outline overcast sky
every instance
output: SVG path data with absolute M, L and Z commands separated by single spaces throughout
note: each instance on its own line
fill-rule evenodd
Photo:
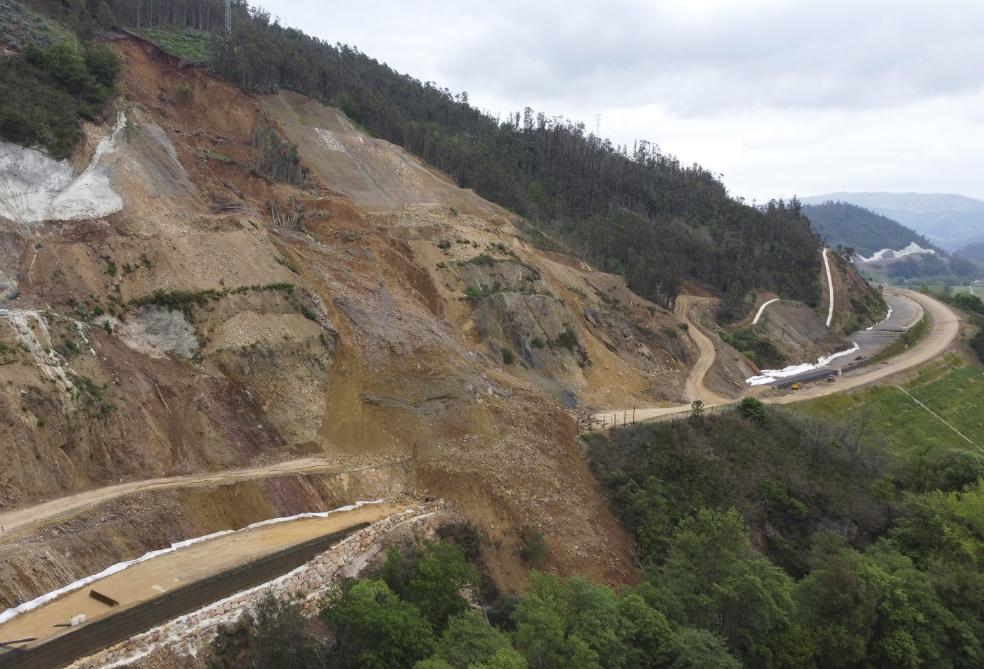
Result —
M 617 0 L 591 2 L 548 0 L 477 2 L 442 0 L 335 2 L 323 0 L 259 0 L 280 21 L 329 41 L 347 43 L 399 70 L 458 92 L 467 91 L 474 106 L 502 115 L 527 107 L 581 121 L 593 131 L 599 114 L 601 135 L 630 146 L 635 139 L 651 140 L 686 163 L 697 162 L 723 177 L 731 193 L 756 200 L 848 190 L 955 192 L 984 199 L 984 6 L 980 0 Z

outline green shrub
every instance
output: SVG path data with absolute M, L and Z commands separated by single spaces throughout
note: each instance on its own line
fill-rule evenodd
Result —
M 203 63 L 207 61 L 215 38 L 209 32 L 185 28 L 162 26 L 141 30 L 140 34 L 167 52 L 184 60 L 199 63 Z
M 984 330 L 980 330 L 969 342 L 969 345 L 981 363 L 984 363 Z
M 515 358 L 513 353 L 510 349 L 503 347 L 501 350 L 501 352 L 504 364 L 509 365 L 513 364 Z
M 543 566 L 549 554 L 549 548 L 542 532 L 535 528 L 528 526 L 524 526 L 519 533 L 519 547 L 518 552 L 521 559 L 527 566 L 535 569 Z
M 201 307 L 206 305 L 210 299 L 219 299 L 222 294 L 213 290 L 189 291 L 178 290 L 170 291 L 158 290 L 151 294 L 131 301 L 131 305 L 136 307 L 149 306 L 154 306 L 166 309 L 181 311 L 190 316 L 192 307 L 196 306 Z
M 314 666 L 323 652 L 323 643 L 309 632 L 307 620 L 296 603 L 275 598 L 271 593 L 257 604 L 254 613 L 246 612 L 235 624 L 220 626 L 209 648 L 207 666 L 217 669 L 231 669 L 239 667 L 297 667 Z
M 740 416 L 745 419 L 763 425 L 767 417 L 767 409 L 765 404 L 756 398 L 750 397 L 746 397 L 738 404 L 737 409 Z
M 761 369 L 776 369 L 784 367 L 787 363 L 787 359 L 773 343 L 764 338 L 758 329 L 749 327 L 740 329 L 733 332 L 723 334 L 722 339 L 745 356 Z
M 462 262 L 461 264 L 470 264 L 487 267 L 495 265 L 498 261 L 488 254 L 484 253 Z
M 192 98 L 191 90 L 188 85 L 182 82 L 176 86 L 175 93 L 177 101 L 182 104 L 187 104 Z
M 554 347 L 566 348 L 570 351 L 574 351 L 579 346 L 579 342 L 575 332 L 569 325 L 551 344 Z
M 268 179 L 297 186 L 305 186 L 309 179 L 307 170 L 301 165 L 297 146 L 283 138 L 275 128 L 265 121 L 261 121 L 256 126 L 252 140 L 252 148 L 249 159 L 249 167 L 255 173 Z

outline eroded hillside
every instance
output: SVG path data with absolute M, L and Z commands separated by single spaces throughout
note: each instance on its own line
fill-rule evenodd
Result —
M 0 319 L 0 458 L 0 503 L 7 509 L 107 484 L 311 456 L 354 467 L 402 461 L 410 464 L 386 472 L 388 491 L 447 497 L 492 535 L 503 582 L 516 580 L 516 529 L 531 524 L 546 531 L 556 568 L 620 580 L 629 575 L 629 544 L 605 508 L 575 446 L 575 410 L 679 400 L 695 349 L 674 315 L 630 293 L 621 280 L 566 256 L 539 251 L 521 237 L 511 214 L 456 186 L 391 145 L 365 136 L 337 112 L 294 94 L 255 99 L 136 40 L 114 44 L 124 61 L 116 125 L 86 126 L 86 140 L 72 161 L 79 176 L 39 194 L 36 179 L 6 180 L 2 272 L 9 286 Z M 79 548 L 55 524 L 8 542 L 2 558 L 14 586 L 2 596 L 10 600 L 43 591 L 131 552 L 188 534 L 187 522 L 169 524 L 152 502 L 138 497 L 125 506 L 126 525 L 146 528 L 119 544 L 119 506 L 76 519 L 71 532 L 87 537 L 85 559 L 67 557 Z M 290 185 L 270 179 L 289 144 L 297 143 L 301 160 Z M 198 531 L 215 526 L 217 515 L 204 511 L 192 523 Z M 71 210 L 51 209 L 67 189 L 73 192 Z M 24 546 L 44 547 L 27 570 Z M 263 142 L 273 142 L 273 162 L 262 163 Z M 44 163 L 43 168 L 59 175 L 65 168 Z M 277 503 L 283 513 L 307 509 Z
M 83 141 L 69 161 L 56 162 L 36 150 L 0 143 L 0 275 L 6 300 L 0 306 L 0 451 L 0 507 L 26 508 L 39 501 L 125 482 L 243 468 L 308 457 L 333 466 L 330 473 L 240 486 L 245 508 L 232 516 L 213 500 L 177 489 L 162 508 L 160 495 L 144 494 L 19 530 L 0 549 L 1 603 L 18 601 L 165 543 L 263 518 L 270 508 L 282 516 L 373 495 L 446 498 L 490 535 L 495 575 L 508 587 L 522 581 L 516 547 L 521 527 L 540 527 L 551 545 L 551 568 L 616 582 L 632 578 L 631 544 L 607 510 L 578 450 L 576 417 L 593 409 L 687 403 L 706 392 L 721 398 L 737 396 L 756 366 L 718 336 L 713 296 L 677 303 L 677 315 L 632 293 L 621 278 L 530 243 L 522 220 L 452 181 L 390 143 L 367 136 L 342 113 L 294 92 L 253 97 L 134 38 L 113 43 L 123 62 L 119 94 L 102 125 L 85 124 Z M 835 268 L 835 332 L 851 325 L 854 297 L 867 289 L 849 266 Z M 834 337 L 809 326 L 792 339 L 798 350 L 823 347 Z M 817 321 L 826 305 L 824 295 L 813 305 L 782 305 Z M 701 365 L 694 326 L 711 337 Z

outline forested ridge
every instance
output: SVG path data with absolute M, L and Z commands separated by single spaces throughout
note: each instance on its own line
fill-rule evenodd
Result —
M 895 221 L 864 208 L 845 202 L 828 201 L 822 204 L 803 206 L 803 212 L 810 221 L 814 229 L 826 242 L 831 248 L 844 247 L 852 248 L 862 255 L 868 257 L 883 249 L 902 250 L 913 242 L 923 248 L 938 250 L 923 236 Z
M 884 270 L 886 276 L 895 281 L 902 282 L 931 279 L 934 283 L 955 284 L 965 283 L 981 274 L 981 269 L 968 259 L 960 256 L 949 256 L 921 235 L 891 219 L 850 203 L 830 201 L 819 205 L 806 205 L 802 207 L 804 215 L 809 219 L 814 229 L 830 247 L 850 249 L 863 256 L 871 256 L 883 249 L 901 250 L 913 243 L 937 253 L 913 256 L 890 263 Z
M 272 21 L 268 13 L 236 0 L 231 40 L 211 38 L 208 65 L 213 72 L 251 92 L 269 93 L 285 87 L 338 107 L 372 134 L 398 144 L 448 174 L 459 184 L 521 215 L 581 257 L 606 270 L 624 274 L 633 290 L 669 307 L 684 282 L 691 281 L 716 290 L 723 298 L 723 317 L 736 317 L 748 309 L 745 299 L 751 289 L 769 290 L 813 304 L 819 296 L 820 244 L 796 203 L 776 202 L 761 210 L 733 200 L 717 177 L 699 165 L 684 165 L 649 142 L 638 142 L 631 150 L 587 133 L 584 125 L 527 109 L 500 121 L 470 106 L 466 92 L 458 94 L 398 72 L 351 47 L 329 44 Z M 143 30 L 154 27 L 192 28 L 222 34 L 222 1 L 162 0 L 74 0 L 63 2 L 36 0 L 30 4 L 74 25 L 84 33 L 108 24 Z

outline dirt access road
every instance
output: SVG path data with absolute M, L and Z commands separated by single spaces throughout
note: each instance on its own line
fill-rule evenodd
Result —
M 395 464 L 403 461 L 387 462 L 355 467 L 341 465 L 314 458 L 306 458 L 255 467 L 191 475 L 157 478 L 119 484 L 87 491 L 0 514 L 0 527 L 5 528 L 0 540 L 9 538 L 19 531 L 26 530 L 74 515 L 89 508 L 127 495 L 183 487 L 199 487 L 232 483 L 238 481 L 268 478 L 287 475 L 325 474 L 357 471 Z
M 729 399 L 708 389 L 704 383 L 704 379 L 716 360 L 716 349 L 713 341 L 700 330 L 696 320 L 689 317 L 694 306 L 708 303 L 712 299 L 687 295 L 682 295 L 677 298 L 675 306 L 675 315 L 687 325 L 688 333 L 699 350 L 699 357 L 697 362 L 691 370 L 685 385 L 685 396 L 691 400 L 700 400 L 707 404 L 721 404 L 729 402 Z
M 239 565 L 246 564 L 289 547 L 362 524 L 380 521 L 402 508 L 386 503 L 366 505 L 356 509 L 335 512 L 325 517 L 299 519 L 281 523 L 265 525 L 203 541 L 132 566 L 21 614 L 0 625 L 0 640 L 36 639 L 17 648 L 25 649 L 41 644 L 72 629 L 64 626 L 74 617 L 83 613 L 86 625 L 104 616 L 118 613 L 170 591 Z M 90 597 L 89 592 L 94 588 L 118 601 L 118 606 L 110 607 Z
M 785 405 L 858 389 L 920 366 L 938 357 L 947 351 L 959 335 L 960 322 L 958 316 L 949 307 L 935 299 L 917 292 L 894 288 L 889 290 L 913 300 L 921 306 L 930 321 L 930 332 L 917 346 L 880 364 L 861 368 L 854 372 L 846 373 L 834 384 L 819 384 L 775 397 L 761 397 L 768 403 Z M 656 407 L 612 410 L 595 414 L 595 418 L 612 423 L 623 419 L 626 415 L 634 414 L 636 421 L 666 419 L 687 414 L 691 411 L 691 405 L 687 404 L 665 407 Z M 701 352 L 702 360 L 695 365 L 692 377 L 699 373 L 697 384 L 692 391 L 690 378 L 687 383 L 687 396 L 703 400 L 707 408 L 725 406 L 734 403 L 726 399 L 703 399 L 714 394 L 703 386 L 703 378 L 714 362 L 715 353 L 712 345 L 709 350 L 694 336 L 694 340 Z M 682 317 L 688 324 L 692 336 L 699 332 L 690 319 Z M 690 298 L 683 315 L 688 315 L 690 307 L 702 298 Z

